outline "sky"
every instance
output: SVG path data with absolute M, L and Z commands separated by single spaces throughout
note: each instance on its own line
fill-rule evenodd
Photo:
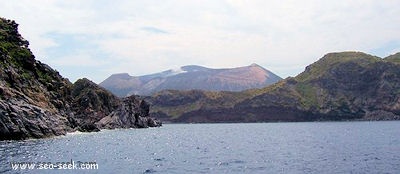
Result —
M 78 79 L 85 77 L 99 83 L 114 73 L 128 73 L 133 76 L 154 73 L 186 65 L 198 65 L 214 68 L 224 68 L 245 66 L 256 63 L 282 77 L 295 76 L 303 71 L 306 66 L 316 61 L 328 52 L 360 51 L 381 57 L 385 57 L 400 51 L 400 0 L 337 0 L 333 1 L 321 0 L 175 0 L 20 0 L 16 1 L 0 0 L 0 16 L 8 19 L 12 19 L 19 23 L 19 31 L 30 43 L 30 48 L 38 60 L 51 66 L 73 82 Z

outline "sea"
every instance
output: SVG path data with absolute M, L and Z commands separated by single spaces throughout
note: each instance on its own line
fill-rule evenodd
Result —
M 400 121 L 381 121 L 379 122 L 312 122 L 290 123 L 247 123 L 225 124 L 166 124 L 159 128 L 104 130 L 94 133 L 83 133 L 77 132 L 53 138 L 18 141 L 0 141 L 0 173 L 149 173 L 273 173 L 313 173 L 318 174 L 329 173 L 400 173 Z

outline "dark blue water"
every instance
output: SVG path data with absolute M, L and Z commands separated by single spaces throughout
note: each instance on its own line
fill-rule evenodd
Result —
M 328 122 L 306 123 L 266 123 L 244 124 L 171 124 L 158 128 L 118 130 L 107 130 L 96 133 L 80 133 L 55 138 L 36 140 L 0 142 L 0 172 L 19 173 L 176 173 L 335 173 L 400 173 L 400 122 L 395 121 L 391 122 Z M 97 162 L 98 170 L 41 170 L 37 169 L 29 170 L 12 170 L 10 162 L 61 162 L 72 161 Z

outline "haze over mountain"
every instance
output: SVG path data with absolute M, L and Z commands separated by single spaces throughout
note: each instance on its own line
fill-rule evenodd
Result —
M 99 85 L 107 89 L 116 95 L 122 97 L 135 94 L 138 95 L 149 95 L 166 89 L 181 90 L 195 90 L 193 89 L 212 91 L 239 91 L 256 88 L 262 88 L 277 82 L 282 79 L 273 73 L 256 64 L 243 67 L 222 69 L 213 69 L 194 65 L 184 66 L 177 69 L 173 69 L 153 74 L 141 76 L 131 76 L 126 73 L 112 75 L 102 82 Z

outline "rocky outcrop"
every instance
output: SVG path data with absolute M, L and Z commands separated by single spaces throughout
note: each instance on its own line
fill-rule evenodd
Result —
M 116 110 L 121 103 L 120 99 L 115 96 L 109 92 L 88 79 L 79 79 L 74 83 L 72 88 L 71 93 L 73 99 L 71 103 L 72 108 L 74 113 L 74 118 L 77 122 L 82 123 L 87 123 L 94 124 L 110 114 L 115 110 Z
M 383 59 L 378 57 L 359 52 L 343 52 L 339 53 L 329 53 L 316 62 L 307 67 L 304 72 L 295 77 L 288 78 L 266 88 L 234 93 L 222 93 L 196 92 L 202 94 L 192 100 L 187 100 L 186 94 L 191 91 L 177 92 L 172 96 L 167 92 L 158 93 L 146 99 L 153 104 L 152 113 L 167 121 L 180 122 L 257 122 L 280 121 L 310 121 L 333 120 L 399 120 L 400 112 L 400 62 L 399 53 Z
M 161 126 L 161 122 L 153 118 L 149 117 L 149 104 L 138 96 L 132 96 L 120 99 L 105 89 L 99 86 L 93 82 L 87 79 L 79 79 L 73 85 L 71 94 L 72 93 L 73 100 L 71 105 L 74 113 L 73 122 L 80 124 L 72 126 L 81 131 L 97 131 L 101 129 L 130 128 L 140 128 L 157 127 Z
M 262 88 L 277 82 L 282 79 L 280 77 L 256 64 L 251 64 L 253 65 L 243 67 L 220 69 L 214 69 L 193 65 L 180 67 L 179 69 L 174 69 L 154 74 L 135 77 L 125 73 L 123 74 L 114 74 L 99 84 L 114 93 L 116 95 L 123 97 L 134 94 L 139 95 L 150 95 L 160 91 L 168 89 L 171 90 L 196 90 L 219 91 L 241 91 L 254 88 Z
M 139 100 L 136 96 L 132 96 L 123 99 L 121 105 L 114 111 L 109 115 L 103 118 L 97 123 L 98 127 L 110 129 L 117 128 L 139 128 L 156 127 L 161 125 L 161 122 L 153 119 L 149 117 L 149 104 L 143 100 Z
M 63 77 L 56 71 L 50 67 L 36 60 L 34 56 L 28 47 L 29 43 L 18 34 L 18 25 L 13 21 L 0 18 L 0 140 L 16 139 L 39 138 L 62 135 L 68 132 L 77 130 L 84 131 L 97 131 L 102 128 L 118 128 L 135 127 L 160 126 L 161 124 L 148 116 L 149 109 L 144 106 L 132 108 L 131 112 L 123 113 L 117 111 L 122 107 L 138 100 L 134 96 L 128 100 L 122 100 L 87 79 L 82 79 L 73 84 Z M 120 116 L 117 114 L 122 114 L 125 119 L 141 120 L 132 124 L 122 121 L 118 126 L 108 126 L 106 123 L 99 126 L 98 122 L 109 115 Z
M 46 65 L 36 60 L 28 47 L 29 43 L 20 36 L 17 29 L 18 25 L 13 21 L 0 19 L 0 139 L 15 139 L 36 138 L 60 135 L 72 130 L 68 125 L 69 123 L 67 118 L 71 115 L 69 105 L 66 103 L 72 98 L 68 95 L 72 84 L 67 80 L 61 77 L 57 72 Z

